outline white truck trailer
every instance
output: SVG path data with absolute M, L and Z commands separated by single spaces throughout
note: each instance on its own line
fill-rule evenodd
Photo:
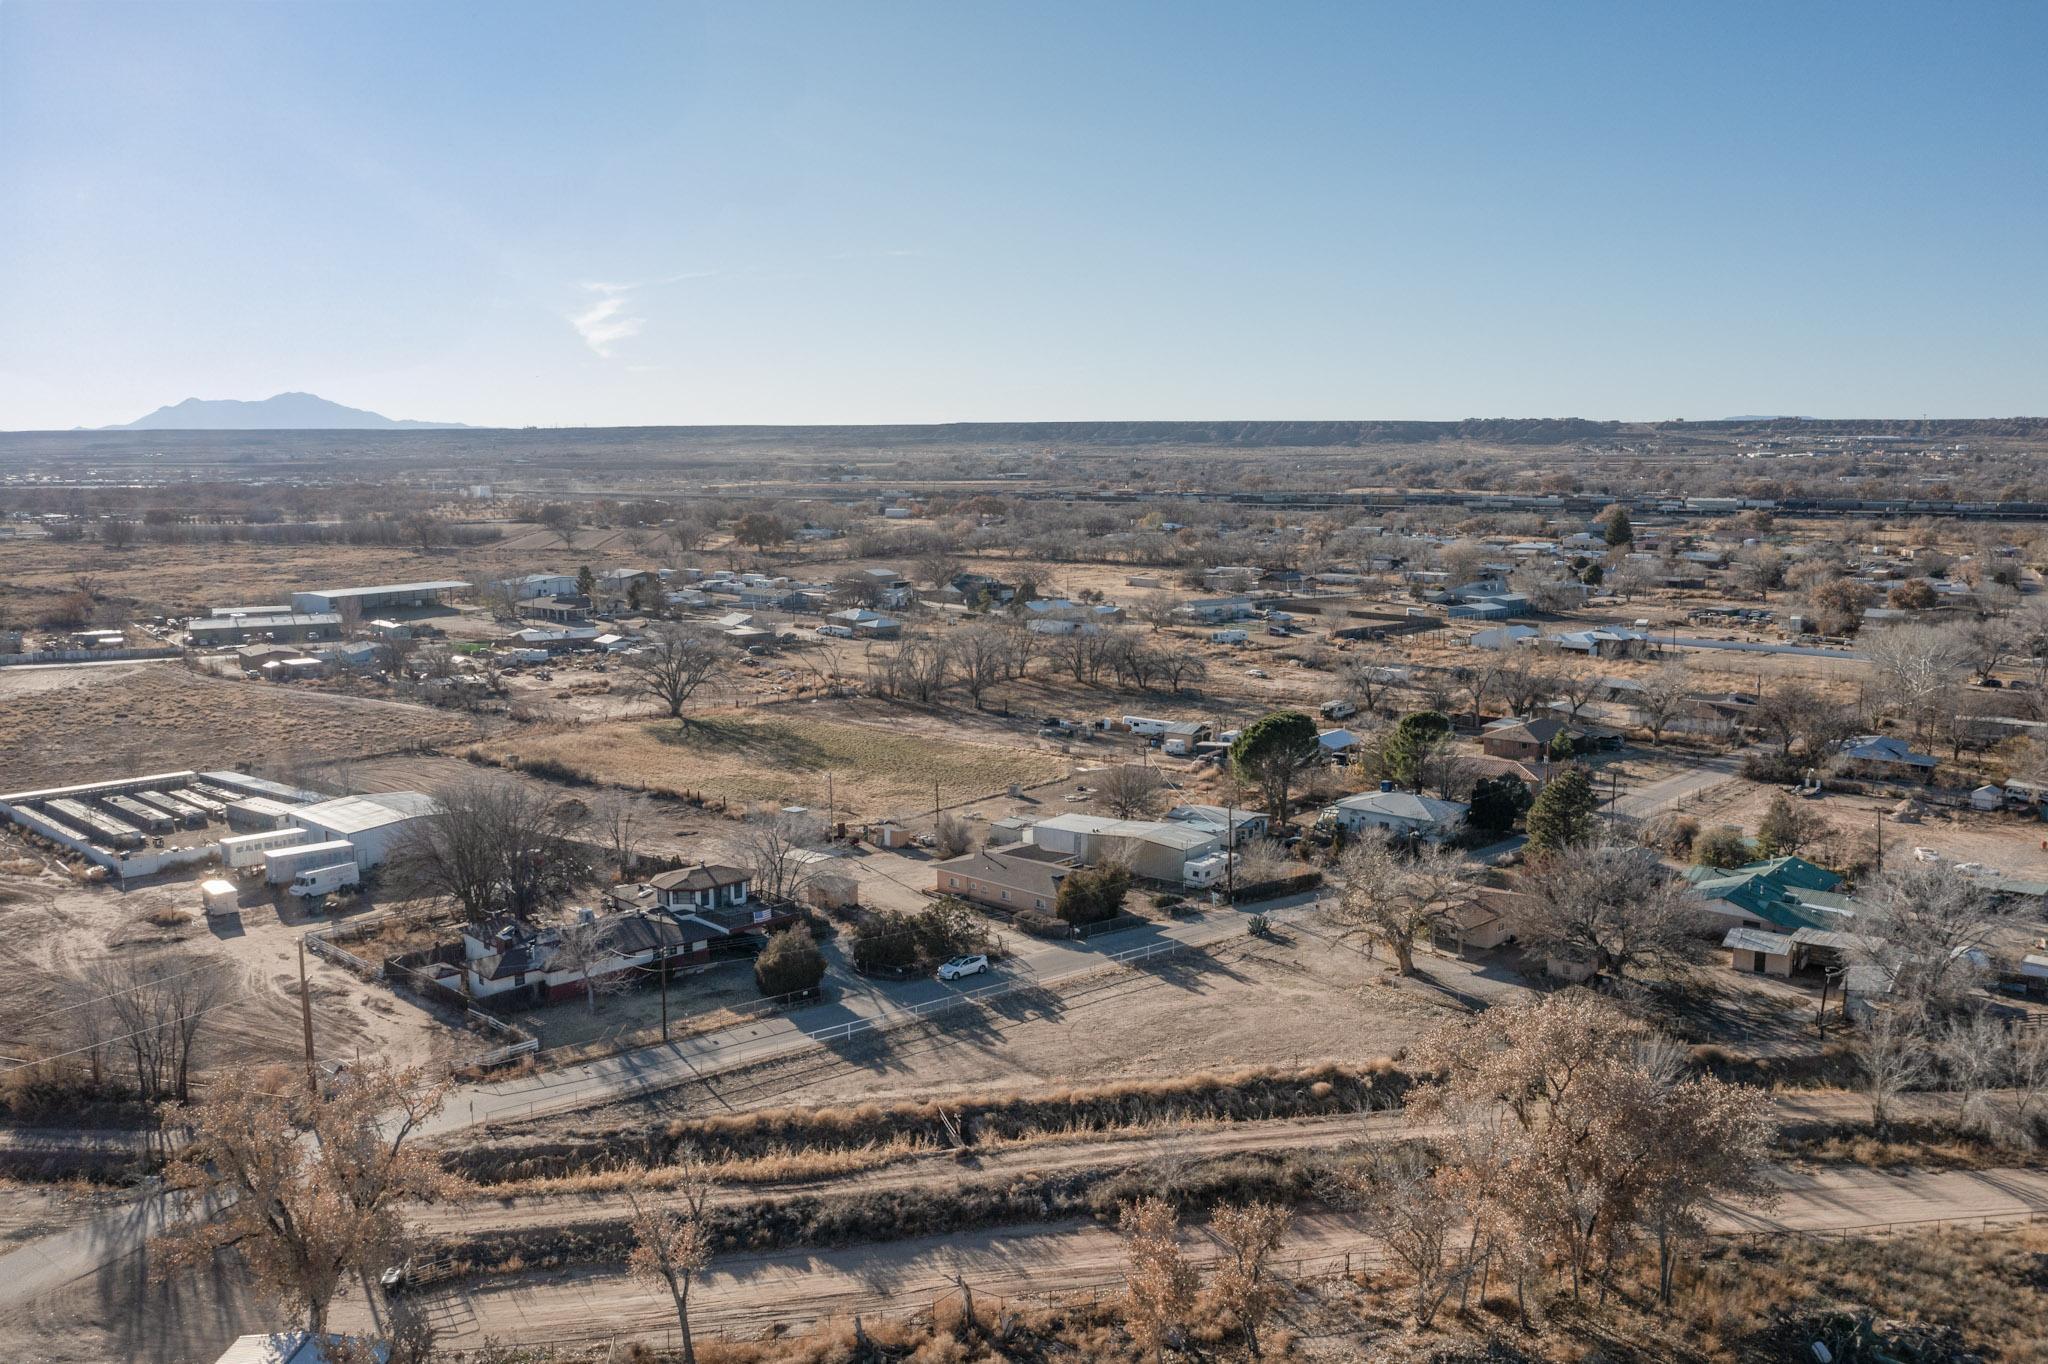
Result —
M 237 912 L 239 907 L 238 890 L 233 882 L 217 879 L 208 879 L 201 882 L 200 889 L 205 914 L 209 917 Z
M 310 840 L 310 834 L 305 829 L 294 828 L 222 837 L 218 844 L 223 862 L 231 869 L 242 870 L 262 866 L 267 855 L 274 850 L 306 843 Z
M 288 888 L 289 893 L 296 897 L 307 899 L 317 898 L 360 883 L 360 870 L 352 859 L 346 861 L 300 871 L 293 879 Z
M 345 839 L 312 843 L 306 843 L 274 849 L 264 855 L 265 880 L 272 885 L 292 881 L 301 871 L 328 867 L 345 860 L 353 864 L 356 856 L 354 845 Z

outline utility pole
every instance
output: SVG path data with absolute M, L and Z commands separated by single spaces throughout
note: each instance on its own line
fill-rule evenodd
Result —
M 665 947 L 658 957 L 661 1012 L 661 1034 L 664 1044 L 669 1040 L 668 991 L 669 970 L 666 963 L 670 957 Z
M 1234 792 L 1226 793 L 1226 873 L 1227 899 L 1234 904 L 1234 854 L 1236 839 Z
M 299 989 L 301 1006 L 306 1075 L 309 1092 L 317 1093 L 318 1089 L 310 999 L 306 971 L 304 937 L 298 942 Z

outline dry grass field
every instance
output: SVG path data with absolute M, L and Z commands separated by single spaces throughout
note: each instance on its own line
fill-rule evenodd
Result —
M 906 816 L 931 807 L 935 785 L 945 805 L 998 792 L 1012 784 L 1031 785 L 1056 779 L 1067 771 L 1067 759 L 1013 739 L 1007 746 L 949 737 L 931 727 L 779 710 L 773 712 L 717 711 L 695 715 L 687 722 L 620 721 L 492 739 L 480 746 L 484 755 L 507 765 L 557 765 L 581 779 L 673 794 L 689 792 L 739 805 L 799 803 L 824 808 L 828 773 L 837 810 L 855 817 Z
M 233 681 L 192 672 L 172 662 L 129 666 L 0 672 L 0 789 L 13 790 L 183 768 L 252 768 L 286 772 L 308 763 L 474 741 L 485 732 L 476 719 L 462 713 L 397 702 L 345 696 L 304 687 Z

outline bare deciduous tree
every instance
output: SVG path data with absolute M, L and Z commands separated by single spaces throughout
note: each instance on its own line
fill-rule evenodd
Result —
M 1532 952 L 1585 963 L 1618 980 L 1643 969 L 1678 970 L 1693 964 L 1699 953 L 1700 901 L 1691 889 L 1670 876 L 1653 852 L 1640 846 L 1613 843 L 1582 845 L 1561 849 L 1538 862 L 1520 886 L 1526 893 L 1520 935 Z
M 1940 1013 L 1949 1009 L 1981 979 L 1988 961 L 1985 953 L 2001 930 L 2016 922 L 2018 910 L 1973 878 L 1948 864 L 1913 861 L 1884 871 L 1862 888 L 1863 905 L 1856 927 L 1860 943 L 1856 955 L 1891 984 L 1890 995 L 1911 1010 Z
M 1163 800 L 1165 781 L 1158 768 L 1127 764 L 1105 769 L 1097 779 L 1093 804 L 1104 813 L 1123 819 L 1145 818 L 1157 812 Z
M 1649 732 L 1653 743 L 1659 743 L 1666 728 L 1683 713 L 1691 698 L 1692 678 L 1690 669 L 1681 659 L 1674 657 L 1661 664 L 1641 680 L 1640 688 L 1635 692 L 1633 702 L 1644 726 Z
M 402 1259 L 406 1232 L 398 1208 L 407 1200 L 431 1200 L 447 1191 L 449 1181 L 436 1160 L 409 1141 L 421 1124 L 441 1107 L 443 1092 L 416 1070 L 402 1070 L 375 1061 L 358 1064 L 313 1092 L 287 1072 L 228 1069 L 211 1078 L 204 1100 L 178 1111 L 192 1137 L 172 1158 L 165 1174 L 172 1187 L 221 1193 L 206 1218 L 181 1222 L 152 1242 L 159 1274 L 206 1267 L 222 1247 L 234 1245 L 259 1286 L 276 1300 L 303 1312 L 307 1330 L 317 1337 L 324 1332 L 330 1303 L 349 1273 L 371 1278 Z
M 586 883 L 592 873 L 587 852 L 580 840 L 585 813 L 578 803 L 554 800 L 544 789 L 529 783 L 476 777 L 436 791 L 434 812 L 415 822 L 395 847 L 390 867 L 395 881 L 411 895 L 443 897 L 454 902 L 468 920 L 479 923 L 501 912 L 527 921 Z
M 707 1210 L 716 1187 L 703 1163 L 692 1157 L 682 1162 L 669 1205 L 642 1204 L 638 1195 L 628 1194 L 632 1210 L 631 1227 L 635 1244 L 627 1265 L 634 1278 L 665 1286 L 670 1293 L 678 1318 L 684 1364 L 696 1364 L 689 1314 L 689 1294 L 697 1278 L 710 1265 L 715 1241 Z
M 590 823 L 601 838 L 619 879 L 629 876 L 639 857 L 639 850 L 653 825 L 653 806 L 645 795 L 620 788 L 607 788 L 589 803 Z
M 1288 1209 L 1271 1203 L 1256 1201 L 1242 1205 L 1224 1205 L 1211 1218 L 1210 1228 L 1227 1251 L 1213 1283 L 1216 1300 L 1236 1321 L 1254 1358 L 1262 1354 L 1260 1330 L 1284 1295 L 1269 1273 L 1269 1261 L 1287 1232 L 1292 1216 Z
M 1425 843 L 1407 857 L 1383 838 L 1366 835 L 1344 851 L 1340 864 L 1345 885 L 1342 895 L 1324 911 L 1330 921 L 1348 933 L 1364 933 L 1393 952 L 1400 974 L 1415 975 L 1414 942 L 1434 918 L 1470 899 L 1476 885 L 1476 868 L 1461 854 Z
M 674 624 L 655 627 L 638 649 L 621 657 L 621 664 L 635 688 L 661 702 L 670 718 L 682 719 L 685 706 L 713 675 L 727 654 L 710 636 L 694 628 Z
M 1195 1300 L 1198 1273 L 1182 1254 L 1178 1242 L 1179 1217 L 1170 1204 L 1156 1197 L 1146 1197 L 1124 1206 L 1119 1225 L 1125 1237 L 1128 1263 L 1125 1321 L 1137 1346 L 1163 1362 L 1166 1346 L 1183 1332 Z
M 755 888 L 763 894 L 792 901 L 815 880 L 823 868 L 822 860 L 813 854 L 826 843 L 824 824 L 814 816 L 767 809 L 748 818 L 732 842 L 753 874 Z
M 226 994 L 230 975 L 225 963 L 210 960 L 196 967 L 144 960 L 133 956 L 101 960 L 86 973 L 89 986 L 100 1002 L 73 1012 L 96 1015 L 86 1026 L 95 1067 L 104 1055 L 120 1055 L 127 1060 L 137 1095 L 147 1102 L 188 1099 L 197 1047 L 210 1012 Z

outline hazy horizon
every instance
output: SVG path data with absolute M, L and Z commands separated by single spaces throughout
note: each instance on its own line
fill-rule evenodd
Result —
M 296 390 L 400 419 L 515 427 L 1195 420 L 1721 419 L 1759 411 L 1874 419 L 2048 413 L 2048 286 L 2038 262 L 2048 101 L 2030 67 L 2048 34 L 2042 7 L 1718 7 L 1699 13 L 1605 5 L 1191 7 L 689 6 L 116 5 L 19 0 L 0 6 L 0 189 L 0 428 L 60 430 L 126 423 L 187 398 L 257 400 Z

